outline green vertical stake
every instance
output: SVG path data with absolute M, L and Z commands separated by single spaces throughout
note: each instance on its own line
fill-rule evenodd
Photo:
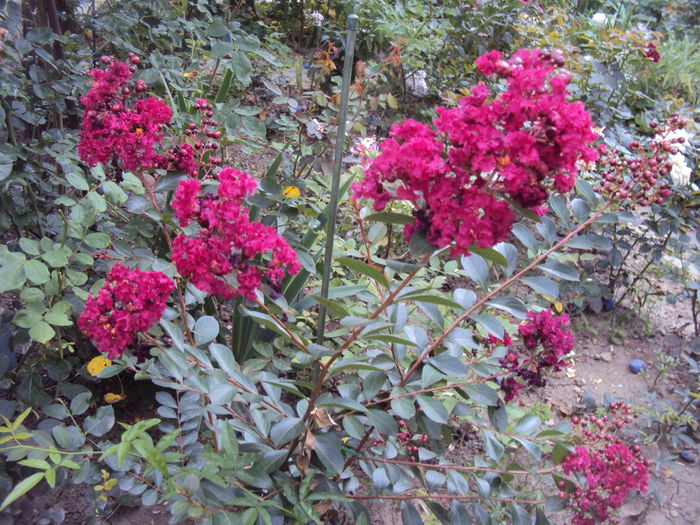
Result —
M 338 125 L 334 157 L 334 161 L 327 227 L 327 235 L 324 258 L 321 294 L 322 299 L 328 298 L 329 286 L 331 271 L 339 188 L 343 154 L 345 146 L 345 133 L 350 86 L 352 73 L 355 42 L 358 20 L 357 15 L 352 14 L 348 17 L 347 26 L 347 34 L 340 105 L 338 119 Z M 326 317 L 327 311 L 325 306 L 320 305 L 316 339 L 319 345 L 323 343 Z

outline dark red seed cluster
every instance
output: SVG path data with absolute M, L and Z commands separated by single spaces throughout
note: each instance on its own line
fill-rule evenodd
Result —
M 689 122 L 674 114 L 666 124 L 661 125 L 652 119 L 648 125 L 655 131 L 656 137 L 645 145 L 635 140 L 629 143 L 629 149 L 634 153 L 635 157 L 626 157 L 617 148 L 609 149 L 604 144 L 599 146 L 599 163 L 603 168 L 601 181 L 596 191 L 613 200 L 629 204 L 633 209 L 636 205 L 647 206 L 652 203 L 661 204 L 671 193 L 669 185 L 665 180 L 669 175 L 673 165 L 669 157 L 678 152 L 675 145 L 684 142 L 684 137 L 664 138 L 671 135 L 671 132 L 684 128 Z
M 405 421 L 399 420 L 398 424 L 401 430 L 397 435 L 399 442 L 399 444 L 405 448 L 411 462 L 415 462 L 418 461 L 418 455 L 420 446 L 425 446 L 429 440 L 428 434 L 413 434 L 409 432 Z
M 192 137 L 196 140 L 193 145 L 194 149 L 202 154 L 207 151 L 211 151 L 219 149 L 220 145 L 218 141 L 222 136 L 222 132 L 218 129 L 219 123 L 213 118 L 213 106 L 204 99 L 197 99 L 193 107 L 201 112 L 201 119 L 200 124 L 190 123 L 185 131 L 185 136 Z M 220 158 L 211 156 L 208 161 L 214 166 L 218 165 L 222 162 Z

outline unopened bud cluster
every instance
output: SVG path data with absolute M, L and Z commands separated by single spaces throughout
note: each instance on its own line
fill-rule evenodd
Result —
M 634 139 L 628 146 L 635 156 L 627 159 L 617 148 L 609 149 L 604 145 L 599 146 L 599 162 L 603 169 L 600 184 L 596 191 L 615 201 L 624 202 L 634 208 L 638 205 L 647 206 L 653 203 L 662 204 L 671 193 L 667 180 L 673 167 L 671 156 L 679 152 L 675 147 L 685 141 L 684 136 L 674 136 L 672 132 L 685 128 L 687 121 L 674 114 L 665 125 L 652 120 L 648 124 L 656 133 L 656 138 L 644 145 Z

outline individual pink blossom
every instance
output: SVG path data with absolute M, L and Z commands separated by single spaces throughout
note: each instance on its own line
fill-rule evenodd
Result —
M 143 271 L 136 268 L 132 270 L 116 263 L 107 275 L 105 285 L 94 295 L 90 294 L 83 311 L 78 319 L 78 328 L 94 341 L 99 351 L 108 354 L 110 359 L 118 358 L 132 345 L 137 334 L 146 332 L 161 316 L 165 308 L 168 298 L 174 287 L 173 281 L 163 273 Z

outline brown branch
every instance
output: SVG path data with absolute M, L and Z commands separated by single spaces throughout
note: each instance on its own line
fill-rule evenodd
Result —
M 398 384 L 402 387 L 419 366 L 437 347 L 441 345 L 445 338 L 450 333 L 469 317 L 473 313 L 480 308 L 488 301 L 502 292 L 512 284 L 518 281 L 527 273 L 537 266 L 551 254 L 567 243 L 577 234 L 583 230 L 595 220 L 611 206 L 612 202 L 609 201 L 586 221 L 573 230 L 552 247 L 539 256 L 531 263 L 520 271 L 516 273 L 495 289 L 485 295 L 456 319 L 450 327 L 442 332 L 424 352 L 423 352 L 406 373 L 404 379 Z

